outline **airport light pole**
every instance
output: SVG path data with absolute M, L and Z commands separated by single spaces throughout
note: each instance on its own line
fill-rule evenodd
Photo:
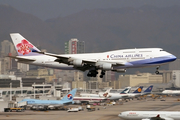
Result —
M 84 82 L 83 86 L 84 84 L 85 93 L 86 91 L 86 82 Z
M 82 87 L 84 93 L 84 81 L 83 83 L 83 86 Z
M 22 79 L 21 81 L 21 98 L 22 96 L 22 92 L 23 86 Z
M 55 96 L 55 81 L 54 83 L 54 98 Z
M 68 94 L 68 83 L 66 83 L 67 92 Z
M 10 83 L 10 101 L 12 101 L 12 97 L 11 93 L 12 91 L 12 83 Z
M 44 81 L 43 83 L 43 97 L 44 95 Z
M 89 85 L 88 86 L 90 90 L 90 80 L 89 82 Z
M 35 82 L 34 84 L 34 100 L 35 98 Z
M 97 80 L 96 82 L 96 90 L 97 88 Z

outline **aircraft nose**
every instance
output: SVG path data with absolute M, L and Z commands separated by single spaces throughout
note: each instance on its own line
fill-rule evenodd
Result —
M 174 61 L 178 58 L 174 55 L 171 55 L 172 62 L 173 61 Z
M 121 112 L 118 116 L 118 117 L 122 117 L 122 116 Z

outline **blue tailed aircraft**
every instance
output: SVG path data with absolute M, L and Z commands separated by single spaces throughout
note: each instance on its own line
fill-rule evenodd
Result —
M 153 85 L 150 86 L 141 94 L 144 95 L 150 94 L 153 88 Z
M 144 95 L 150 94 L 152 90 L 153 86 L 152 84 L 151 86 L 150 86 L 142 93 L 143 86 L 141 86 L 136 90 L 132 93 L 128 93 L 127 95 L 129 96 L 126 98 L 130 99 L 137 98 Z
M 72 104 L 74 103 L 73 99 L 76 93 L 77 89 L 76 88 L 71 91 L 64 97 L 60 100 L 46 100 L 30 99 L 24 99 L 18 103 L 25 102 L 25 100 L 27 105 L 32 105 L 31 109 L 32 107 L 32 109 L 41 110 L 45 110 L 55 108 L 57 108 L 64 105 Z

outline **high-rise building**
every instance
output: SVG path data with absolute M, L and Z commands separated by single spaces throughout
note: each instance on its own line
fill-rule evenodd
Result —
M 85 43 L 86 42 L 82 41 L 77 40 L 79 39 L 73 38 L 71 39 L 67 42 L 65 42 L 65 54 L 71 54 L 84 53 L 85 51 Z M 74 74 L 74 81 L 83 81 L 84 79 L 84 73 L 79 71 L 75 71 Z
M 85 42 L 83 41 L 78 41 L 77 44 L 77 53 L 85 53 Z
M 2 58 L 0 60 L 0 74 L 8 74 L 10 69 L 12 68 L 12 62 L 10 58 L 6 57 Z
M 19 63 L 18 64 L 17 69 L 18 69 L 22 72 L 26 72 L 29 71 L 29 64 Z
M 13 53 L 15 51 L 14 46 L 11 41 L 10 43 L 8 40 L 3 40 L 5 41 L 1 42 L 1 57 L 3 57 L 9 55 L 9 53 Z
M 169 63 L 169 70 L 180 70 L 180 59 L 177 59 L 176 61 Z
M 1 57 L 0 62 L 1 60 L 0 65 L 1 63 L 0 68 L 0 73 L 3 74 L 8 74 L 9 70 L 13 69 L 12 68 L 12 59 L 7 57 L 4 57 L 9 55 L 12 56 L 10 55 L 15 55 L 16 53 L 14 47 L 14 45 L 12 44 L 13 43 L 7 40 L 3 40 L 5 41 L 1 42 L 1 50 L 0 54 L 1 52 L 0 57 Z
M 115 79 L 115 72 L 110 71 L 106 71 L 105 77 L 103 79 L 104 82 L 108 82 L 116 80 Z
M 85 51 L 85 43 L 86 42 L 82 41 L 77 40 L 79 39 L 73 38 L 67 42 L 65 42 L 65 54 L 71 54 L 84 53 Z
M 157 83 L 163 83 L 163 76 L 159 74 L 159 75 L 147 73 L 138 73 L 140 74 L 128 75 L 123 75 L 125 76 L 121 75 L 119 76 L 119 80 L 118 80 L 120 83 L 121 88 L 127 87 L 128 86 L 132 86 L 130 87 L 134 86 L 138 86 L 141 82 L 141 84 L 144 83 L 152 83 L 150 84 Z

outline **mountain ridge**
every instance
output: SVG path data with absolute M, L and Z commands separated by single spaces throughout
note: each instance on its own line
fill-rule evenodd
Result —
M 34 44 L 48 50 L 49 52 L 62 53 L 64 52 L 64 42 L 72 38 L 76 38 L 81 41 L 85 41 L 86 52 L 99 52 L 116 49 L 132 48 L 159 47 L 179 57 L 180 57 L 178 50 L 180 43 L 179 44 L 180 35 L 178 31 L 180 31 L 180 16 L 178 15 L 180 12 L 180 6 L 175 6 L 163 8 L 159 8 L 149 5 L 145 5 L 141 7 L 137 8 L 128 7 L 122 8 L 97 9 L 91 10 L 83 9 L 83 11 L 64 17 L 53 18 L 48 20 L 44 21 L 30 14 L 19 11 L 13 8 L 8 6 L 0 5 L 0 16 L 4 19 L 0 19 L 0 41 L 6 39 L 10 40 L 9 33 L 14 32 L 18 32 Z

